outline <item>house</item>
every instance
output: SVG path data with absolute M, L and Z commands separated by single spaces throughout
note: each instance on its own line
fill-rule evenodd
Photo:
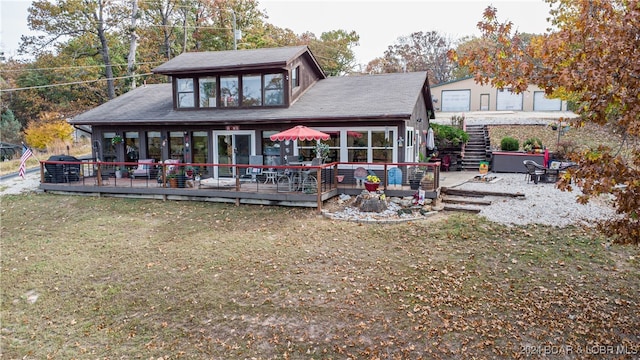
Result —
M 329 161 L 334 162 L 373 163 L 412 162 L 417 159 L 421 135 L 435 114 L 426 72 L 340 77 L 326 77 L 307 45 L 290 47 L 208 52 L 184 53 L 154 69 L 153 73 L 167 76 L 169 83 L 142 86 L 68 121 L 75 126 L 91 126 L 95 157 L 104 162 L 135 162 L 141 159 L 153 159 L 158 162 L 172 159 L 182 163 L 247 164 L 256 156 L 261 156 L 264 165 L 283 165 L 285 157 L 308 161 L 314 157 L 314 141 L 275 142 L 270 140 L 271 135 L 297 125 L 303 125 L 331 134 L 330 140 L 324 141 L 330 148 Z M 209 167 L 203 176 L 216 178 L 234 176 L 234 167 Z
M 500 111 L 538 112 L 567 111 L 567 102 L 559 99 L 547 98 L 543 89 L 530 84 L 525 92 L 518 94 L 512 92 L 507 88 L 501 90 L 488 84 L 483 85 L 476 83 L 474 78 L 466 78 L 432 86 L 433 101 L 436 105 L 436 110 L 442 112 L 455 112 Z

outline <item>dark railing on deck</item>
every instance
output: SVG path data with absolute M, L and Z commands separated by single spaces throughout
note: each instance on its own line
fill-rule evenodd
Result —
M 295 202 L 315 202 L 319 211 L 324 200 L 331 196 L 336 196 L 339 190 L 358 189 L 363 179 L 354 177 L 356 169 L 377 175 L 381 180 L 380 188 L 384 190 L 405 189 L 412 175 L 416 170 L 433 174 L 433 192 L 439 188 L 439 163 L 333 163 L 317 165 L 259 165 L 237 164 L 183 163 L 104 162 L 89 160 L 76 161 L 40 161 L 41 184 L 56 184 L 73 186 L 98 187 L 97 192 L 116 192 L 126 194 L 123 188 L 131 188 L 130 193 L 135 193 L 134 189 L 146 188 L 165 194 L 176 193 L 170 185 L 169 178 L 183 175 L 183 183 L 178 186 L 182 190 L 226 190 L 217 194 L 222 197 L 235 198 L 238 205 L 243 198 L 252 196 L 256 199 L 271 199 L 276 202 L 285 199 Z M 116 169 L 128 169 L 129 177 L 115 177 Z M 395 168 L 400 170 L 400 179 L 396 170 L 390 175 L 390 170 Z M 215 179 L 211 179 L 215 169 L 219 176 Z M 304 187 L 299 183 L 307 179 Z

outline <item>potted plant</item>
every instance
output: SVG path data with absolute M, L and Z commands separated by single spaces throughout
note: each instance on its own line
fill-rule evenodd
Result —
M 426 172 L 424 176 L 422 178 L 420 182 L 420 185 L 423 190 L 434 190 L 435 186 L 434 180 L 434 176 L 433 172 Z
M 178 181 L 177 174 L 175 173 L 171 173 L 166 176 L 166 177 L 169 182 L 170 187 L 173 188 L 178 188 Z
M 525 140 L 523 144 L 523 149 L 527 152 L 531 152 L 533 153 L 538 152 L 543 148 L 542 143 L 540 139 L 536 137 L 532 137 Z
M 120 166 L 117 166 L 115 169 L 115 177 L 118 178 L 118 179 L 123 177 L 123 175 L 122 170 Z
M 328 158 L 330 149 L 328 145 L 324 143 L 318 142 L 316 145 L 315 149 L 316 157 L 322 159 L 323 164 Z
M 410 187 L 413 190 L 418 190 L 420 185 L 421 180 L 424 175 L 424 170 L 416 166 L 409 168 L 408 178 Z
M 381 181 L 379 177 L 375 175 L 368 175 L 364 184 L 367 191 L 374 192 L 378 189 L 380 182 Z
M 117 145 L 123 142 L 123 139 L 121 135 L 115 135 L 111 140 L 111 141 L 113 145 Z

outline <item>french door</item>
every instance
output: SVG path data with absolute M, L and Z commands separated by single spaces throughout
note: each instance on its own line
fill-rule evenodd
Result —
M 214 142 L 215 158 L 217 163 L 221 165 L 238 165 L 242 164 L 249 165 L 250 156 L 255 153 L 254 131 L 215 131 L 213 136 Z M 234 177 L 241 174 L 237 174 L 235 168 L 230 166 L 220 166 L 215 168 L 214 177 Z

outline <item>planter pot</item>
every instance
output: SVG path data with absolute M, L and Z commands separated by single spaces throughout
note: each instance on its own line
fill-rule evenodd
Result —
M 115 177 L 118 178 L 122 178 L 123 175 L 121 170 L 116 170 L 115 173 Z
M 178 188 L 178 179 L 176 178 L 170 178 L 169 181 L 170 187 L 173 188 Z
M 366 190 L 370 192 L 374 192 L 378 189 L 379 185 L 379 183 L 377 183 L 365 182 L 364 185 Z
M 409 184 L 411 189 L 414 190 L 418 190 L 420 186 L 420 180 L 416 179 L 411 179 L 413 180 L 409 180 Z
M 422 181 L 421 181 L 420 185 L 422 189 L 423 190 L 427 190 L 431 191 L 434 190 L 434 185 L 435 185 L 433 180 L 424 180 Z
M 541 165 L 544 163 L 544 154 L 532 154 L 521 152 L 493 152 L 491 168 L 493 172 L 520 173 L 526 173 L 527 170 L 523 163 L 524 160 L 531 160 Z

